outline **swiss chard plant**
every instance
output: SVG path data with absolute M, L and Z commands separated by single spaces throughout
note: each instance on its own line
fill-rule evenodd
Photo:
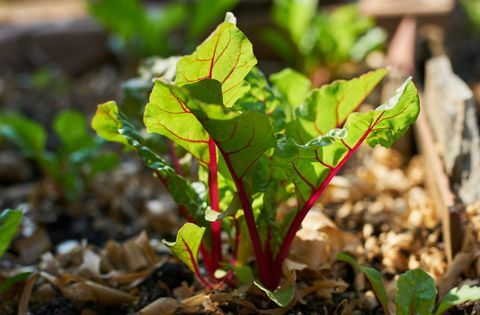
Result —
M 282 278 L 282 265 L 287 257 L 296 233 L 305 217 L 329 183 L 362 144 L 389 146 L 403 135 L 415 120 L 419 112 L 419 102 L 416 88 L 409 78 L 386 103 L 369 112 L 354 112 L 386 74 L 384 69 L 371 72 L 349 81 L 339 81 L 310 91 L 308 79 L 290 69 L 275 75 L 272 86 L 255 65 L 257 61 L 248 38 L 237 28 L 234 15 L 228 14 L 226 20 L 190 55 L 182 57 L 177 64 L 175 82 L 170 82 L 160 78 L 156 80 L 144 113 L 145 132 L 159 134 L 167 138 L 177 146 L 176 153 L 165 159 L 147 144 L 144 130 L 135 127 L 113 101 L 99 105 L 91 126 L 100 136 L 108 140 L 119 142 L 135 150 L 140 158 L 158 176 L 177 203 L 187 222 L 179 231 L 175 242 L 165 242 L 178 258 L 185 262 L 207 288 L 251 282 L 255 283 L 280 305 L 286 305 L 292 296 L 294 287 L 283 284 L 279 289 Z M 292 199 L 297 204 L 286 214 L 277 213 L 277 209 Z M 198 253 L 200 253 L 207 275 L 199 268 Z M 250 270 L 252 255 L 256 263 L 255 271 Z
M 26 158 L 33 160 L 40 166 L 44 173 L 53 179 L 62 196 L 69 202 L 75 201 L 82 196 L 88 183 L 95 174 L 112 169 L 118 162 L 118 156 L 111 152 L 104 152 L 100 149 L 105 140 L 88 133 L 86 120 L 82 113 L 71 110 L 65 110 L 56 117 L 52 127 L 60 143 L 57 149 L 53 151 L 47 149 L 47 141 L 48 133 L 42 125 L 26 117 L 13 113 L 0 113 L 0 139 L 6 139 L 15 144 Z
M 139 57 L 159 56 L 168 57 L 175 54 L 184 53 L 190 50 L 212 26 L 212 22 L 222 18 L 226 11 L 230 10 L 237 4 L 239 0 L 200 0 L 190 4 L 185 1 L 171 1 L 170 3 L 157 8 L 147 8 L 138 0 L 88 0 L 88 8 L 93 17 L 114 34 L 114 48 L 128 51 Z
M 360 64 L 370 52 L 383 48 L 386 38 L 386 34 L 381 28 L 376 27 L 373 19 L 360 14 L 355 5 L 342 5 L 330 12 L 325 11 L 317 12 L 318 0 L 274 0 L 272 10 L 272 18 L 277 28 L 265 30 L 264 39 L 270 44 L 284 61 L 303 73 L 321 83 L 337 78 L 348 71 L 353 65 Z M 319 78 L 320 72 L 324 78 Z
M 397 288 L 395 294 L 395 305 L 396 310 L 395 314 L 400 315 L 418 314 L 421 315 L 440 315 L 455 306 L 461 305 L 465 303 L 480 300 L 480 287 L 474 287 L 466 285 L 459 288 L 453 288 L 436 303 L 437 292 L 434 279 L 421 269 L 413 269 L 401 274 L 397 281 Z M 380 271 L 370 267 L 362 266 L 350 256 L 344 253 L 340 253 L 337 258 L 349 264 L 358 271 L 362 272 L 368 280 L 382 308 L 387 315 L 393 314 L 389 306 L 389 301 Z

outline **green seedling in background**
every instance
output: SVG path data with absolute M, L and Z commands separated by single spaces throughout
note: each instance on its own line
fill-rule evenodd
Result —
M 18 210 L 12 210 L 8 209 L 4 210 L 0 213 L 0 258 L 4 255 L 6 251 L 9 247 L 19 228 L 23 215 L 22 211 Z M 31 272 L 22 272 L 6 279 L 0 283 L 0 294 L 16 283 L 22 281 L 26 279 L 30 276 Z
M 383 48 L 386 40 L 386 33 L 381 29 L 375 26 L 374 19 L 360 15 L 355 5 L 343 5 L 330 12 L 317 12 L 318 0 L 273 0 L 272 17 L 278 29 L 272 29 L 266 30 L 263 37 L 286 63 L 313 79 L 315 86 L 344 75 L 351 75 L 346 67 L 362 63 L 370 52 Z M 323 78 L 317 78 L 322 73 Z
M 462 5 L 467 15 L 472 26 L 476 32 L 480 32 L 480 1 L 476 0 L 461 0 L 460 2 Z
M 406 132 L 419 113 L 419 101 L 416 89 L 410 79 L 400 86 L 393 97 L 384 104 L 369 112 L 354 112 L 388 72 L 383 69 L 371 72 L 349 81 L 338 81 L 311 91 L 308 79 L 292 70 L 273 76 L 273 86 L 255 65 L 257 61 L 250 40 L 237 28 L 235 16 L 227 14 L 226 20 L 190 55 L 184 56 L 177 62 L 175 81 L 156 79 L 143 115 L 144 128 L 137 128 L 113 101 L 99 105 L 91 125 L 99 136 L 134 149 L 138 155 L 163 183 L 176 202 L 188 223 L 178 232 L 176 241 L 165 243 L 179 259 L 185 262 L 205 287 L 212 289 L 227 284 L 254 283 L 279 305 L 284 306 L 290 302 L 295 291 L 292 283 L 282 281 L 282 266 L 289 253 L 294 237 L 304 218 L 333 178 L 362 144 L 390 146 Z M 166 137 L 186 154 L 178 159 L 190 158 L 198 162 L 198 169 L 190 168 L 187 172 L 174 163 L 170 164 L 145 142 L 145 131 Z M 297 206 L 281 221 L 277 221 L 276 208 L 295 198 Z M 204 275 L 198 265 L 197 255 L 200 253 L 208 275 Z M 222 233 L 228 236 L 229 252 L 223 252 Z M 252 255 L 256 261 L 256 270 L 248 271 Z
M 435 304 L 436 300 L 437 292 L 434 279 L 421 269 L 413 269 L 402 274 L 397 281 L 397 288 L 395 296 L 396 315 L 408 315 L 412 314 L 425 315 L 439 315 L 443 314 L 452 307 L 469 302 L 480 300 L 480 287 L 473 287 L 466 285 L 459 288 L 452 289 Z M 371 285 L 374 292 L 386 315 L 392 314 L 388 306 L 388 298 L 381 273 L 373 268 L 362 266 L 351 257 L 344 253 L 340 253 L 337 257 L 340 260 L 348 263 L 356 270 L 362 272 L 366 277 Z
M 88 0 L 88 5 L 91 15 L 114 35 L 117 50 L 127 50 L 137 57 L 161 56 L 165 57 L 190 52 L 209 29 L 214 25 L 215 21 L 221 19 L 225 12 L 231 9 L 237 4 L 239 0 L 200 0 L 190 3 L 183 1 L 172 1 L 171 3 L 155 9 L 144 7 L 139 0 Z
M 47 175 L 52 177 L 63 195 L 67 201 L 76 201 L 85 191 L 85 187 L 95 174 L 112 169 L 118 162 L 118 158 L 115 154 L 102 152 L 101 148 L 103 140 L 88 133 L 87 125 L 83 114 L 72 110 L 65 110 L 56 117 L 53 124 L 53 129 L 60 144 L 54 152 L 46 149 L 47 132 L 39 123 L 17 114 L 9 113 L 0 114 L 0 139 L 7 139 L 18 147 L 24 156 L 37 162 Z

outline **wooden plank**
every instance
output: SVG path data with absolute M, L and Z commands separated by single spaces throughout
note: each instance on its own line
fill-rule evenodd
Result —
M 435 138 L 432 134 L 426 116 L 431 113 L 427 109 L 422 95 L 422 110 L 415 126 L 418 147 L 425 161 L 425 165 L 426 187 L 433 201 L 437 212 L 442 222 L 442 231 L 447 259 L 451 263 L 455 254 L 459 251 L 462 243 L 462 238 L 461 213 L 462 208 L 461 203 L 458 203 L 454 194 L 451 190 L 451 185 L 440 156 L 436 148 Z M 400 85 L 407 76 L 412 74 L 414 69 L 414 51 L 416 36 L 416 19 L 410 18 L 403 18 L 397 29 L 389 47 L 387 60 L 391 68 L 388 80 L 384 86 L 382 98 L 384 99 L 390 95 L 396 87 Z M 443 85 L 431 85 L 429 89 L 429 93 L 443 97 L 442 89 L 444 89 Z M 435 101 L 431 96 L 428 101 L 433 101 L 433 105 Z M 440 77 L 442 74 L 435 73 Z
M 411 15 L 437 15 L 446 14 L 452 11 L 454 4 L 454 0 L 361 0 L 359 3 L 359 7 L 361 12 L 367 15 L 379 17 L 387 17 Z
M 434 139 L 423 110 L 422 110 L 415 125 L 415 131 L 419 149 L 423 157 L 424 161 L 426 181 L 426 188 L 434 202 L 435 207 L 442 221 L 442 230 L 446 254 L 449 263 L 451 263 L 456 253 L 460 251 L 463 237 L 463 231 L 461 221 L 461 211 L 464 209 L 460 203 L 456 203 L 456 199 L 450 188 L 449 179 L 445 173 L 441 159 L 437 152 Z
M 466 204 L 470 204 L 480 200 L 480 137 L 477 122 L 476 108 L 473 93 L 466 84 L 453 72 L 450 61 L 447 56 L 439 56 L 429 60 L 426 65 L 425 98 L 425 110 L 432 130 L 436 148 L 442 158 L 444 167 L 453 187 L 462 201 Z

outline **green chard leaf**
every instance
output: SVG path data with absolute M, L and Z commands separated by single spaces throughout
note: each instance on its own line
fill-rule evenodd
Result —
M 176 84 L 180 86 L 193 83 L 207 79 L 213 79 L 219 81 L 222 86 L 223 103 L 228 107 L 232 106 L 249 88 L 244 79 L 257 62 L 253 52 L 252 45 L 245 35 L 237 28 L 235 24 L 229 21 L 225 21 L 201 44 L 197 48 L 193 54 L 181 58 L 177 65 Z
M 190 216 L 200 223 L 205 222 L 204 215 L 206 204 L 205 200 L 197 191 L 193 185 L 188 182 L 185 178 L 177 174 L 175 170 L 161 157 L 148 147 L 145 140 L 139 131 L 119 112 L 117 104 L 112 101 L 98 106 L 97 111 L 92 121 L 92 128 L 96 131 L 98 135 L 108 140 L 125 144 L 135 149 L 139 158 L 142 159 L 146 166 L 155 171 L 167 188 L 173 198 L 179 206 L 186 208 Z
M 0 138 L 5 138 L 14 143 L 22 152 L 25 156 L 32 158 L 40 157 L 45 149 L 47 134 L 44 128 L 38 123 L 34 121 L 16 114 L 0 114 Z
M 3 211 L 0 215 L 0 257 L 2 257 L 10 245 L 12 240 L 16 234 L 20 225 L 23 216 L 23 212 L 19 210 L 12 210 L 8 209 Z
M 186 103 L 187 105 L 204 127 L 215 142 L 233 176 L 240 180 L 244 177 L 254 164 L 267 149 L 274 147 L 275 142 L 272 125 L 269 117 L 265 114 L 254 111 L 236 112 L 230 110 L 221 104 L 209 103 L 216 100 L 209 95 L 203 96 L 199 94 L 207 91 L 215 95 L 215 88 L 218 94 L 220 86 L 218 81 L 212 80 L 204 80 L 186 87 L 190 94 L 190 98 Z
M 116 103 L 112 101 L 109 102 L 105 103 L 98 106 L 95 115 L 92 120 L 91 124 L 97 135 L 109 141 L 121 143 L 129 146 L 129 141 L 127 137 L 119 131 L 123 128 L 124 123 L 122 121 L 118 107 Z
M 164 135 L 187 150 L 202 164 L 207 166 L 210 161 L 209 150 L 209 134 L 188 107 L 185 94 L 182 96 L 178 86 L 189 85 L 192 90 L 196 83 L 209 79 L 213 79 L 221 82 L 221 93 L 217 93 L 216 87 L 212 91 L 211 83 L 205 91 L 196 94 L 204 94 L 213 91 L 208 97 L 212 98 L 210 102 L 216 104 L 228 104 L 232 105 L 250 88 L 244 79 L 256 63 L 251 44 L 243 33 L 233 23 L 226 21 L 218 26 L 211 36 L 202 43 L 193 54 L 181 58 L 177 65 L 176 85 L 171 85 L 157 80 L 151 95 L 150 100 L 145 109 L 144 120 L 148 132 Z M 206 97 L 206 95 L 201 96 L 195 95 L 195 97 Z
M 434 314 L 439 315 L 443 314 L 453 306 L 461 305 L 468 302 L 471 302 L 480 300 L 480 287 L 476 286 L 475 287 L 467 285 L 465 285 L 460 288 L 454 288 L 447 293 L 440 301 Z
M 397 290 L 395 299 L 397 311 L 397 315 L 409 315 L 413 314 L 418 315 L 425 315 L 432 314 L 434 309 L 436 294 L 436 289 L 434 280 L 427 273 L 420 269 L 414 269 L 406 272 L 400 276 L 397 282 Z
M 178 98 L 178 102 L 182 104 L 189 115 L 196 118 L 203 128 L 202 132 L 205 138 L 197 138 L 195 144 L 201 143 L 205 145 L 209 144 L 204 142 L 211 137 L 215 142 L 227 164 L 233 168 L 234 174 L 239 180 L 243 178 L 262 154 L 269 148 L 273 147 L 275 142 L 269 116 L 265 114 L 254 111 L 237 112 L 229 109 L 221 104 L 221 86 L 219 81 L 206 79 L 186 86 L 180 87 L 161 82 L 156 83 L 162 89 L 170 89 Z M 146 118 L 146 125 L 152 127 L 154 119 Z M 179 126 L 187 132 L 188 126 Z M 205 163 L 205 158 L 200 161 Z
M 367 278 L 374 291 L 376 296 L 382 307 L 385 313 L 386 314 L 390 314 L 388 307 L 388 297 L 381 274 L 381 273 L 373 268 L 362 266 L 352 257 L 344 253 L 340 253 L 336 256 L 338 260 L 343 261 L 351 265 L 355 269 L 363 273 Z
M 299 207 L 303 207 L 310 197 L 321 192 L 361 144 L 365 142 L 373 147 L 378 144 L 387 147 L 391 145 L 402 136 L 416 119 L 419 112 L 419 101 L 416 89 L 410 78 L 397 90 L 395 95 L 384 104 L 372 111 L 363 113 L 350 113 L 343 129 L 332 129 L 325 135 L 312 139 L 304 145 L 298 144 L 294 138 L 283 137 L 279 139 L 274 157 L 275 165 L 284 169 L 287 176 L 293 180 L 299 200 Z
M 164 240 L 163 241 L 164 244 L 171 249 L 172 253 L 189 267 L 195 274 L 199 273 L 198 268 L 198 262 L 197 258 L 200 245 L 205 231 L 205 227 L 200 227 L 192 223 L 187 223 L 177 232 L 177 237 L 175 242 L 168 242 Z
M 149 102 L 145 107 L 144 122 L 147 128 L 147 132 L 160 134 L 170 139 L 192 154 L 198 161 L 204 165 L 208 165 L 210 159 L 208 143 L 210 138 L 202 125 L 192 113 L 176 90 L 175 86 L 160 81 L 156 81 Z
M 306 77 L 300 73 L 290 68 L 287 68 L 277 73 L 275 73 L 270 76 L 270 80 L 275 88 L 279 92 L 281 96 L 285 98 L 289 105 L 291 110 L 295 110 L 299 106 L 300 106 L 310 92 L 311 84 L 310 80 Z
M 236 111 L 251 110 L 267 114 L 271 119 L 272 124 L 274 127 L 275 131 L 280 131 L 284 129 L 285 121 L 285 112 L 282 108 L 283 104 L 278 98 L 262 72 L 256 67 L 254 67 L 245 79 L 250 86 L 250 90 L 239 99 L 237 101 L 231 108 L 231 109 Z
M 188 34 L 189 38 L 193 39 L 198 42 L 196 39 L 203 35 L 219 18 L 221 19 L 223 14 L 228 11 L 232 9 L 240 0 L 198 0 L 194 5 L 191 23 L 188 29 Z
M 284 288 L 278 289 L 274 291 L 272 291 L 268 289 L 259 282 L 260 281 L 255 280 L 254 283 L 257 287 L 261 289 L 269 298 L 279 306 L 282 307 L 286 307 L 292 300 L 294 296 L 295 290 L 295 286 L 293 283 L 290 285 Z
M 370 72 L 349 81 L 339 80 L 315 90 L 306 98 L 304 102 L 296 111 L 296 120 L 287 125 L 287 135 L 294 138 L 299 143 L 304 144 L 309 140 L 326 134 L 333 129 L 342 127 L 349 114 L 356 110 L 387 73 L 384 68 L 379 70 Z

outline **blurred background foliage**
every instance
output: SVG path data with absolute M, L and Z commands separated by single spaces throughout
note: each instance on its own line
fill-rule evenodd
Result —
M 0 56 L 0 147 L 15 150 L 39 169 L 37 176 L 45 176 L 52 179 L 61 198 L 68 203 L 82 198 L 88 190 L 89 184 L 95 175 L 113 169 L 119 161 L 100 139 L 92 135 L 88 123 L 96 105 L 110 99 L 117 99 L 121 109 L 139 129 L 143 127 L 142 115 L 154 78 L 161 77 L 167 80 L 174 80 L 176 62 L 180 56 L 191 53 L 224 17 L 227 11 L 232 11 L 238 17 L 240 26 L 252 40 L 260 68 L 268 75 L 287 66 L 301 72 L 317 86 L 335 79 L 351 77 L 369 68 L 365 62 L 369 53 L 385 49 L 386 32 L 377 27 L 374 20 L 359 13 L 356 4 L 344 1 L 292 0 L 254 1 L 227 0 L 169 1 L 114 0 L 74 0 L 67 2 L 51 0 L 9 1 L 0 4 L 0 20 L 5 22 L 4 32 L 18 37 L 18 42 L 7 42 Z M 168 151 L 167 144 L 159 135 L 150 135 L 145 139 L 155 144 L 155 149 L 162 154 Z

